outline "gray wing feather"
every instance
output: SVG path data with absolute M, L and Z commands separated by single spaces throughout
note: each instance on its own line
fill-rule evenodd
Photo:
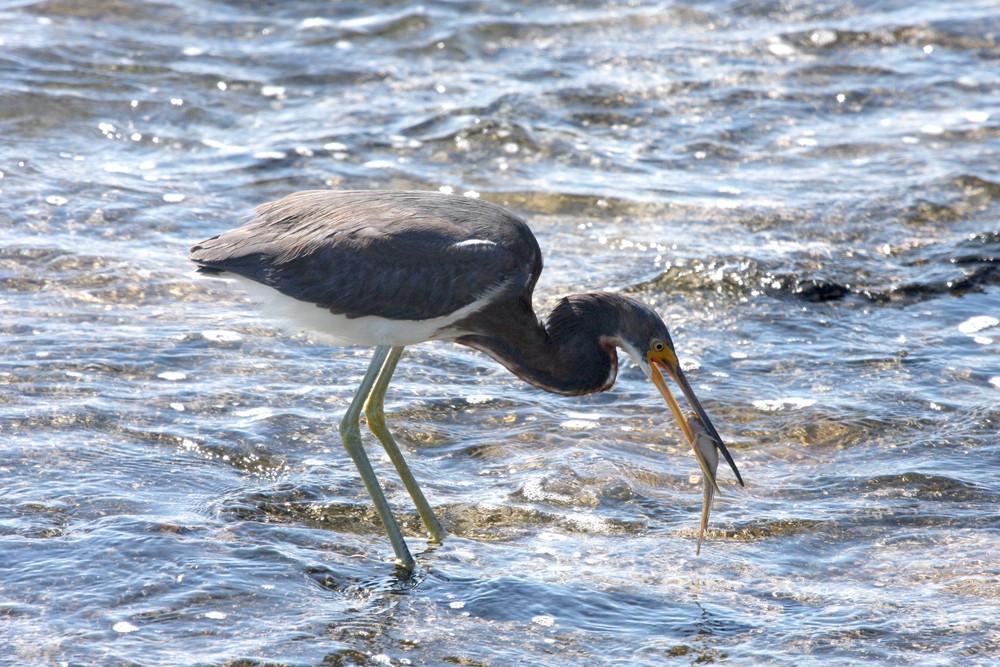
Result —
M 249 224 L 204 241 L 191 249 L 191 258 L 204 273 L 234 273 L 269 286 L 289 296 L 352 318 L 373 315 L 394 319 L 430 319 L 451 313 L 496 290 L 518 294 L 527 288 L 529 296 L 541 267 L 540 251 L 525 223 L 500 207 L 480 201 L 423 192 L 355 192 L 311 191 L 298 193 L 258 208 Z

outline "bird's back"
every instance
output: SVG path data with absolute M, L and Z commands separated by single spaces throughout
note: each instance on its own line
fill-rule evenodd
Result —
M 303 191 L 258 207 L 248 224 L 194 245 L 189 256 L 204 274 L 231 274 L 268 286 L 288 297 L 313 304 L 348 319 L 374 317 L 396 320 L 431 320 L 497 300 L 529 297 L 543 265 L 538 244 L 525 222 L 505 209 L 485 201 L 432 192 L 412 191 Z

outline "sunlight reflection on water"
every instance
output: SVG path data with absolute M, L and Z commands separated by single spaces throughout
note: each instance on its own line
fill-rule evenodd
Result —
M 0 365 L 2 641 L 21 664 L 660 664 L 672 660 L 750 664 L 990 664 L 996 661 L 997 549 L 997 459 L 998 214 L 995 7 L 987 2 L 856 5 L 765 2 L 547 7 L 433 4 L 419 7 L 106 2 L 21 4 L 4 8 L 1 124 L 12 141 L 0 144 L 2 361 Z M 327 348 L 306 336 L 282 334 L 227 286 L 194 278 L 185 256 L 191 243 L 239 224 L 255 205 L 302 188 L 423 188 L 469 194 L 511 206 L 531 222 L 548 263 L 535 296 L 543 314 L 567 291 L 619 289 L 653 304 L 667 318 L 685 369 L 749 481 L 746 490 L 722 477 L 707 541 L 696 559 L 701 472 L 656 394 L 627 358 L 612 392 L 570 399 L 536 392 L 471 350 L 438 344 L 408 348 L 387 401 L 390 423 L 450 536 L 430 546 L 384 454 L 370 451 L 421 567 L 411 579 L 394 572 L 381 526 L 339 442 L 337 422 L 367 364 L 370 350 Z

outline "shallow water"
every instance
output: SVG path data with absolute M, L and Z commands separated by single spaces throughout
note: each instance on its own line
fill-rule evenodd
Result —
M 0 325 L 0 663 L 23 665 L 331 665 L 992 664 L 1000 659 L 1000 444 L 1000 11 L 993 2 L 707 2 L 622 4 L 121 2 L 7 2 L 0 11 Z M 688 373 L 749 483 L 741 490 L 725 468 L 703 552 L 694 557 L 701 498 L 698 466 L 653 388 L 626 360 L 612 392 L 568 399 L 531 389 L 474 351 L 439 343 L 408 348 L 389 394 L 389 420 L 450 536 L 428 548 L 406 494 L 372 441 L 370 450 L 421 566 L 410 579 L 394 572 L 388 542 L 338 438 L 337 422 L 365 368 L 369 349 L 334 349 L 277 329 L 224 283 L 197 278 L 185 259 L 188 245 L 240 223 L 255 205 L 301 188 L 444 188 L 507 204 L 530 220 L 548 261 L 535 297 L 542 313 L 563 293 L 592 289 L 626 291 L 655 305 L 667 319 Z

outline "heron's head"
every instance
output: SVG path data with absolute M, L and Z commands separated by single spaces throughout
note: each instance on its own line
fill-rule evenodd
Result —
M 714 439 L 740 484 L 744 485 L 741 475 L 732 457 L 694 392 L 681 367 L 667 327 L 657 313 L 645 304 L 627 297 L 621 297 L 625 302 L 620 311 L 619 329 L 615 342 L 626 351 L 658 389 L 689 441 L 694 443 L 696 427 L 679 404 L 665 379 L 665 374 L 677 385 L 701 422 L 704 430 Z

